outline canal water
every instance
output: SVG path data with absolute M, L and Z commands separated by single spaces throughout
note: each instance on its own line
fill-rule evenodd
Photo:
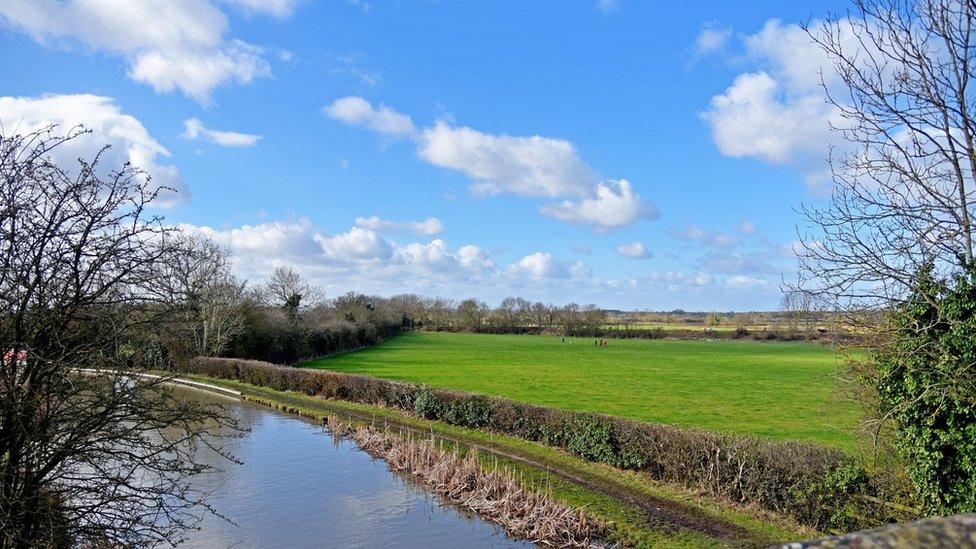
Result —
M 405 478 L 390 472 L 384 462 L 375 460 L 347 440 L 335 441 L 323 426 L 260 406 L 188 388 L 179 388 L 180 394 L 190 398 L 221 402 L 248 431 L 243 437 L 223 440 L 223 444 L 242 464 L 214 460 L 221 470 L 198 480 L 198 487 L 211 492 L 208 500 L 227 520 L 208 515 L 183 547 L 205 548 L 418 547 L 528 547 L 532 545 L 508 539 L 500 528 L 450 506 L 443 505 Z

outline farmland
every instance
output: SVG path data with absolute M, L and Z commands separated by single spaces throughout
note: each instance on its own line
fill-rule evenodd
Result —
M 839 366 L 837 353 L 827 347 L 807 344 L 730 341 L 612 340 L 607 347 L 596 346 L 593 339 L 579 338 L 412 332 L 399 336 L 371 348 L 308 362 L 300 366 L 355 373 L 505 397 L 529 403 L 731 433 L 760 435 L 778 440 L 800 440 L 851 450 L 855 447 L 851 431 L 859 419 L 854 404 L 839 400 L 834 376 Z

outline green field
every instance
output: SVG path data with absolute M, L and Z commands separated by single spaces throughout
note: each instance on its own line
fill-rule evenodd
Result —
M 304 363 L 303 366 L 389 378 L 506 397 L 524 402 L 726 432 L 757 434 L 780 440 L 798 439 L 851 450 L 855 444 L 851 431 L 859 419 L 853 405 L 835 398 L 838 355 L 827 347 L 805 344 L 731 341 L 611 340 L 608 347 L 595 347 L 593 339 L 551 337 L 411 332 L 368 349 Z

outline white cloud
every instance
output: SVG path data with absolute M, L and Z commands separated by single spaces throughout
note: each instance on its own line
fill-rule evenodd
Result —
M 624 279 L 600 280 L 583 262 L 559 260 L 549 253 L 539 252 L 525 256 L 506 268 L 499 269 L 480 247 L 470 244 L 454 248 L 442 239 L 402 244 L 383 241 L 359 227 L 331 237 L 306 218 L 296 220 L 267 222 L 221 229 L 181 224 L 183 231 L 212 238 L 230 251 L 236 273 L 255 283 L 267 278 L 277 266 L 293 266 L 309 279 L 324 287 L 328 295 L 337 295 L 352 291 L 390 295 L 411 291 L 425 296 L 476 297 L 496 304 L 503 296 L 514 295 L 561 304 L 571 301 L 594 302 L 606 307 L 667 309 L 682 308 L 689 310 L 766 308 L 775 307 L 779 297 L 777 286 L 756 274 L 745 274 L 719 279 L 704 270 L 685 272 L 654 272 Z
M 623 257 L 631 259 L 644 259 L 652 257 L 652 253 L 643 242 L 633 242 L 631 243 L 618 245 L 615 250 Z
M 508 267 L 507 271 L 510 276 L 517 277 L 523 277 L 535 280 L 550 279 L 567 279 L 574 278 L 581 279 L 590 278 L 592 274 L 591 270 L 581 262 L 569 262 L 556 259 L 550 253 L 536 252 L 536 253 L 525 256 L 516 263 Z
M 324 113 L 331 118 L 338 120 L 350 125 L 366 127 L 382 134 L 394 137 L 414 137 L 416 130 L 410 117 L 383 105 L 375 108 L 367 101 L 360 97 L 349 96 L 338 99 L 323 109 Z
M 668 232 L 670 236 L 677 239 L 696 243 L 708 247 L 721 249 L 735 246 L 740 243 L 740 239 L 735 236 L 704 229 L 692 224 L 681 230 L 671 229 Z
M 470 245 L 463 246 L 455 252 L 451 251 L 447 243 L 439 238 L 427 243 L 413 243 L 397 250 L 397 257 L 404 263 L 437 271 L 453 271 L 462 270 L 473 273 L 480 273 L 494 270 L 494 264 L 485 252 L 481 250 L 478 246 Z
M 573 145 L 569 141 L 538 136 L 520 137 L 487 134 L 467 127 L 455 127 L 442 121 L 423 131 L 418 153 L 421 158 L 436 166 L 457 170 L 482 183 L 486 183 L 497 189 L 525 196 L 585 196 L 599 178 L 579 157 Z
M 739 230 L 742 234 L 748 235 L 750 236 L 758 234 L 758 230 L 755 224 L 751 221 L 747 219 L 743 219 L 740 223 Z
M 188 192 L 177 167 L 158 163 L 160 159 L 170 157 L 170 152 L 154 138 L 137 118 L 122 112 L 112 98 L 86 94 L 73 95 L 46 95 L 38 97 L 0 97 L 0 122 L 7 132 L 24 134 L 53 124 L 58 126 L 56 133 L 65 134 L 78 126 L 84 126 L 90 133 L 76 138 L 55 150 L 55 156 L 63 166 L 77 165 L 76 159 L 80 157 L 90 160 L 105 144 L 112 147 L 102 154 L 101 163 L 106 172 L 119 169 L 127 162 L 145 171 L 156 185 L 170 189 L 161 191 L 157 206 L 170 207 L 186 200 Z
M 590 246 L 585 244 L 579 244 L 572 247 L 572 252 L 582 255 L 589 255 L 593 252 Z
M 300 0 L 220 0 L 223 2 L 243 10 L 249 14 L 261 14 L 268 15 L 282 19 L 290 17 L 294 12 Z
M 490 270 L 494 268 L 494 263 L 482 249 L 474 245 L 466 245 L 459 248 L 457 254 L 459 264 L 466 269 L 479 270 Z
M 409 116 L 384 106 L 377 108 L 361 97 L 344 97 L 325 107 L 324 112 L 330 117 L 351 125 L 366 127 L 382 134 L 398 137 L 412 137 L 416 143 L 418 156 L 427 163 L 461 172 L 473 180 L 470 189 L 475 196 L 488 197 L 506 193 L 534 197 L 570 197 L 578 199 L 546 205 L 541 210 L 544 215 L 567 222 L 592 225 L 598 230 L 606 231 L 629 225 L 640 219 L 657 219 L 657 207 L 641 199 L 627 180 L 606 180 L 580 158 L 574 145 L 567 140 L 538 136 L 514 136 L 490 134 L 442 120 L 418 131 Z
M 596 4 L 596 8 L 604 14 L 608 14 L 621 9 L 622 0 L 597 0 Z
M 255 79 L 270 75 L 270 68 L 262 49 L 239 40 L 224 38 L 230 26 L 226 15 L 207 0 L 147 0 L 128 2 L 101 0 L 6 0 L 0 3 L 0 18 L 9 25 L 25 32 L 38 42 L 58 46 L 79 43 L 92 50 L 100 50 L 123 56 L 128 64 L 128 74 L 134 80 L 150 85 L 158 92 L 177 90 L 201 103 L 208 104 L 213 88 L 231 82 L 248 83 Z M 247 3 L 257 6 L 272 6 L 272 2 L 253 0 Z
M 328 258 L 339 261 L 355 261 L 382 260 L 389 259 L 393 254 L 393 246 L 372 230 L 354 227 L 347 232 L 331 236 L 317 235 L 315 239 L 321 246 Z
M 444 227 L 441 221 L 435 217 L 430 217 L 422 221 L 394 221 L 382 219 L 376 216 L 370 217 L 357 217 L 355 221 L 357 226 L 380 232 L 395 233 L 409 233 L 424 236 L 431 236 L 440 234 L 444 231 Z
M 319 233 L 310 220 L 303 218 L 293 222 L 276 221 L 254 225 L 244 225 L 238 228 L 220 230 L 205 226 L 196 226 L 182 223 L 178 228 L 191 234 L 207 237 L 229 250 L 249 267 L 255 267 L 258 262 L 276 266 L 276 261 L 306 261 L 323 256 L 323 251 L 317 240 Z
M 823 84 L 836 96 L 843 97 L 834 67 L 823 51 L 800 26 L 770 19 L 758 33 L 741 38 L 745 53 L 736 61 L 750 64 L 752 70 L 738 75 L 724 92 L 712 98 L 709 108 L 700 115 L 709 126 L 716 146 L 723 155 L 738 158 L 753 158 L 767 163 L 792 165 L 801 171 L 808 188 L 822 192 L 831 179 L 825 165 L 828 152 L 832 146 L 842 151 L 848 147 L 841 133 L 830 128 L 843 127 L 844 121 L 838 109 L 827 102 Z M 861 49 L 849 20 L 843 19 L 838 23 L 839 33 L 836 37 L 850 54 Z M 810 28 L 819 28 L 821 21 L 810 21 Z
M 732 35 L 732 29 L 715 23 L 709 23 L 703 26 L 695 42 L 694 49 L 695 54 L 702 56 L 717 53 L 723 51 L 726 47 Z
M 737 275 L 726 279 L 725 283 L 730 287 L 740 289 L 744 289 L 764 287 L 768 286 L 768 281 L 760 278 L 744 275 Z
M 824 160 L 832 137 L 829 122 L 837 111 L 825 102 L 822 94 L 811 93 L 795 96 L 783 96 L 779 83 L 764 71 L 739 75 L 725 93 L 712 98 L 710 109 L 702 115 L 711 128 L 714 141 L 723 155 L 733 157 L 751 157 L 775 164 L 782 164 L 796 159 L 796 154 L 819 155 Z
M 202 138 L 215 144 L 225 147 L 250 147 L 255 145 L 263 137 L 259 135 L 228 131 L 223 131 L 213 130 L 205 127 L 201 121 L 195 118 L 191 118 L 184 121 L 185 130 L 180 137 L 191 140 Z
M 566 200 L 562 202 L 543 206 L 540 210 L 544 215 L 567 222 L 593 225 L 598 231 L 607 231 L 630 225 L 641 219 L 657 219 L 659 215 L 657 208 L 652 204 L 642 201 L 627 180 L 607 181 L 599 183 L 595 197 L 574 201 Z

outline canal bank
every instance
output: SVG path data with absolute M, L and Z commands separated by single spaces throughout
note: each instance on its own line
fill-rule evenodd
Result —
M 603 536 L 610 541 L 630 546 L 705 547 L 720 546 L 760 546 L 783 541 L 808 538 L 815 533 L 783 518 L 728 502 L 714 501 L 686 489 L 661 483 L 640 474 L 581 460 L 562 451 L 506 436 L 424 420 L 392 409 L 306 396 L 298 393 L 277 391 L 233 381 L 186 375 L 188 379 L 214 384 L 242 392 L 244 399 L 310 418 L 319 423 L 333 415 L 347 425 L 369 425 L 398 432 L 404 437 L 433 436 L 443 444 L 464 452 L 473 449 L 480 453 L 483 468 L 508 467 L 531 489 L 547 491 L 556 499 L 574 507 L 581 508 L 605 525 Z

